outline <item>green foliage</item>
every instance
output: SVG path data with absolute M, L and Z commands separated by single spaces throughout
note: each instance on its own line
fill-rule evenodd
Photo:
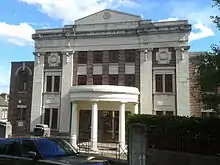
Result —
M 220 112 L 219 106 L 220 102 L 220 96 L 217 92 L 217 89 L 220 85 L 220 51 L 219 47 L 215 45 L 216 46 L 212 46 L 212 52 L 208 52 L 204 54 L 199 56 L 196 60 L 197 76 L 197 81 L 198 85 L 200 88 L 201 100 L 203 104 L 203 109 L 212 109 L 219 114 Z
M 218 16 L 211 16 L 211 18 L 218 28 L 219 30 L 220 28 L 220 17 Z M 220 10 L 220 0 L 213 0 L 214 5 L 212 6 L 215 7 L 219 10 Z
M 130 125 L 137 123 L 144 124 L 146 127 L 149 134 L 169 135 L 170 136 L 181 136 L 195 138 L 207 138 L 220 137 L 220 119 L 218 118 L 209 118 L 211 117 L 203 118 L 187 117 L 167 116 L 162 116 L 142 115 L 133 115 L 128 118 L 126 125 L 127 130 L 128 129 Z

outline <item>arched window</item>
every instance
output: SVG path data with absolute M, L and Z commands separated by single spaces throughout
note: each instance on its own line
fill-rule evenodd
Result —
M 29 74 L 27 70 L 28 69 L 23 69 L 25 70 L 21 70 L 18 75 L 19 79 L 19 90 L 22 91 L 26 91 L 27 90 L 28 82 L 28 78 Z

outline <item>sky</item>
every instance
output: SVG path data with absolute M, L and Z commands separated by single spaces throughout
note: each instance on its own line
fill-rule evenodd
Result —
M 212 22 L 210 18 L 211 15 L 219 15 L 219 11 L 215 8 L 212 7 L 212 0 L 136 0 L 2 0 L 0 7 L 0 46 L 1 52 L 0 57 L 0 92 L 9 92 L 11 61 L 28 61 L 33 60 L 34 42 L 30 36 L 35 32 L 35 29 L 49 28 L 62 27 L 66 24 L 74 24 L 74 20 L 78 19 L 107 8 L 120 11 L 142 16 L 143 19 L 150 19 L 153 21 L 161 21 L 183 19 L 187 19 L 192 26 L 192 31 L 189 37 L 190 40 L 189 45 L 191 46 L 190 51 L 209 51 L 211 44 L 218 44 L 219 42 L 220 35 L 217 28 Z

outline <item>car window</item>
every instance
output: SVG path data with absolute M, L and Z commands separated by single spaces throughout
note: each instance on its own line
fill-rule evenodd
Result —
M 5 146 L 4 153 L 5 155 L 16 156 L 21 156 L 21 153 L 20 144 L 18 140 L 12 140 L 8 141 L 8 142 Z
M 26 156 L 24 157 L 28 156 L 28 152 L 33 151 L 31 152 L 36 152 L 37 154 L 37 150 L 35 145 L 33 141 L 31 140 L 22 140 L 21 151 L 22 149 L 22 156 Z
M 66 151 L 64 149 L 56 140 L 46 139 L 38 139 L 40 140 L 36 140 L 36 147 L 42 156 L 45 158 L 53 157 L 62 156 L 66 155 Z

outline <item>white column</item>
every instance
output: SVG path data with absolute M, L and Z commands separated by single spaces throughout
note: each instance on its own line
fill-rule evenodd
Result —
M 92 112 L 91 127 L 91 150 L 96 151 L 98 151 L 97 143 L 98 139 L 98 107 L 97 102 L 93 102 L 92 105 Z
M 125 138 L 125 104 L 123 101 L 120 106 L 119 113 L 119 138 L 120 152 L 124 152 L 126 151 Z
M 78 117 L 77 105 L 76 103 L 72 103 L 72 107 L 71 122 L 71 127 L 70 134 L 71 142 L 74 147 L 78 148 L 77 145 L 77 140 L 78 124 L 78 119 L 77 121 Z
M 182 47 L 184 48 L 178 47 L 180 48 L 176 48 L 176 88 L 177 106 L 176 104 L 177 114 L 179 116 L 190 116 L 190 102 L 189 77 L 189 58 L 187 50 L 190 47 Z
M 153 112 L 153 100 L 152 95 L 153 91 L 152 90 L 153 86 L 152 81 L 152 53 L 153 49 L 147 49 L 145 50 L 141 49 L 140 56 L 140 113 L 143 114 L 152 114 Z
M 36 124 L 40 124 L 42 121 L 41 120 L 41 116 L 43 111 L 42 104 L 43 97 L 42 95 L 43 91 L 44 79 L 44 54 L 42 54 L 34 53 L 35 57 L 34 73 L 33 82 L 32 99 L 31 114 L 30 129 L 31 133 L 36 125 Z
M 69 54 L 67 55 L 64 51 L 63 56 L 63 64 L 61 82 L 61 100 L 60 117 L 59 128 L 59 132 L 64 133 L 69 133 L 69 127 L 66 125 L 69 125 L 70 121 L 70 109 L 71 111 L 69 96 L 69 91 L 72 85 L 73 75 L 73 69 L 72 71 L 73 65 L 73 54 Z
M 139 114 L 139 110 L 138 103 L 136 103 L 134 109 L 134 114 Z

